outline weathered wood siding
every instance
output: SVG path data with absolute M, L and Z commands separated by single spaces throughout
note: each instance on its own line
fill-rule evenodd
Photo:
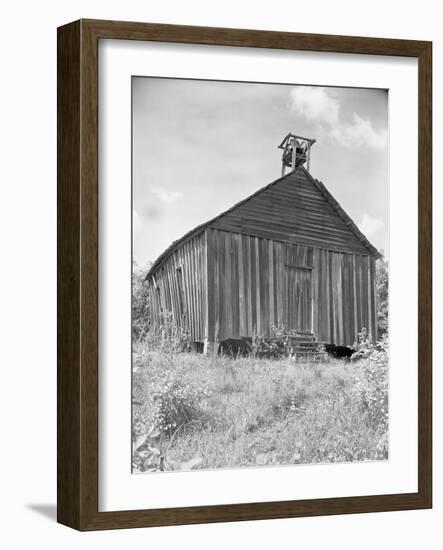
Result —
M 207 282 L 206 259 L 206 234 L 203 232 L 183 243 L 169 255 L 148 279 L 150 290 L 150 301 L 153 325 L 157 328 L 162 325 L 165 313 L 169 312 L 176 324 L 190 330 L 191 338 L 195 341 L 203 341 L 207 330 L 206 324 L 207 320 Z
M 337 252 L 311 246 L 287 243 L 276 240 L 209 228 L 207 232 L 208 315 L 208 340 L 212 341 L 250 336 L 255 332 L 270 337 L 270 326 L 279 324 L 304 330 L 308 321 L 309 328 L 320 341 L 338 345 L 352 345 L 364 326 L 376 337 L 375 300 L 375 259 L 368 255 Z
M 303 332 L 312 332 L 319 341 L 339 345 L 352 345 L 363 326 L 376 338 L 375 259 L 378 253 L 320 182 L 312 178 L 306 170 L 300 169 L 270 184 L 224 213 L 191 232 L 164 252 L 156 262 L 150 274 L 152 316 L 154 325 L 159 327 L 166 312 L 171 312 L 175 322 L 190 329 L 192 340 L 213 342 L 257 334 L 271 336 L 271 325 L 280 325 Z
M 352 231 L 349 224 L 344 221 L 326 198 L 321 185 L 303 170 L 299 169 L 278 181 L 243 203 L 238 205 L 212 223 L 211 227 L 223 230 L 276 240 L 287 241 L 297 244 L 303 244 L 324 249 L 359 254 L 368 254 L 368 250 Z

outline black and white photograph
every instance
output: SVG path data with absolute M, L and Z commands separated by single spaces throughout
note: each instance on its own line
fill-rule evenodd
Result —
M 389 203 L 388 90 L 314 86 L 280 83 L 235 82 L 133 76 L 132 83 L 132 470 L 133 474 L 179 471 L 383 461 L 389 460 L 389 333 L 388 329 Z
M 2 166 L 2 367 L 3 471 L 2 547 L 28 550 L 43 540 L 45 550 L 144 548 L 155 550 L 266 550 L 280 543 L 324 550 L 431 550 L 440 548 L 443 493 L 437 470 L 443 459 L 443 370 L 438 363 L 443 354 L 443 291 L 443 186 L 432 184 L 443 179 L 441 115 L 443 39 L 437 2 L 415 4 L 341 0 L 208 3 L 201 0 L 156 2 L 82 0 L 56 3 L 23 1 L 4 4 L 2 114 L 4 141 Z

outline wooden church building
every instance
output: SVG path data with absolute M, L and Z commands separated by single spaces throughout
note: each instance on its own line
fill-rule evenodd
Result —
M 204 343 L 206 349 L 214 343 L 229 339 L 247 338 L 255 334 L 271 337 L 271 327 L 279 325 L 325 343 L 342 346 L 352 346 L 363 326 L 376 338 L 376 324 L 375 262 L 380 255 L 324 186 L 309 173 L 310 151 L 315 141 L 288 133 L 279 147 L 283 150 L 281 177 L 214 218 L 190 231 L 164 251 L 152 266 L 146 278 L 149 285 L 153 326 L 160 327 L 164 313 L 169 311 L 174 322 L 189 329 L 194 342 Z

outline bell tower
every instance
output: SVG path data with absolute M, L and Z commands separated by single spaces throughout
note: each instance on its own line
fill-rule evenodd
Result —
M 278 148 L 283 150 L 282 157 L 282 169 L 281 176 L 284 176 L 287 168 L 289 168 L 292 173 L 297 168 L 306 163 L 306 169 L 310 171 L 310 152 L 312 145 L 317 141 L 314 139 L 307 138 L 290 133 L 288 133 L 278 147 Z

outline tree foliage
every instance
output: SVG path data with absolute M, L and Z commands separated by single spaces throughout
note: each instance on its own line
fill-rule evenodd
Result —
M 132 279 L 132 323 L 133 339 L 138 340 L 143 338 L 149 330 L 150 322 L 150 310 L 149 289 L 145 279 L 150 268 L 150 264 L 143 268 L 142 268 L 133 260 Z
M 388 332 L 388 307 L 389 287 L 388 264 L 387 260 L 383 257 L 382 257 L 376 261 L 376 286 L 377 308 L 377 321 L 378 337 L 381 338 Z

